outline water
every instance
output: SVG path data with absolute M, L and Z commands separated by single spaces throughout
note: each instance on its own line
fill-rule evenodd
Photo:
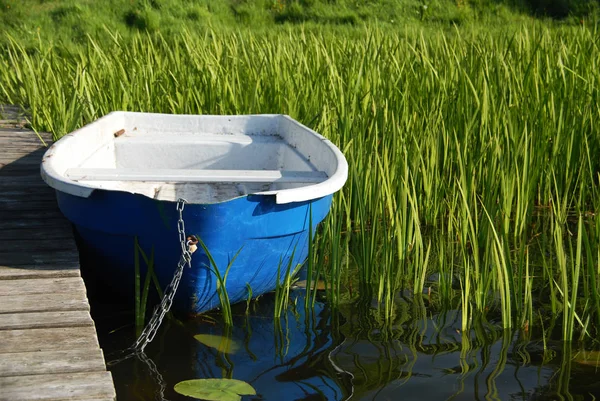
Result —
M 178 381 L 199 378 L 236 378 L 250 383 L 257 391 L 257 396 L 245 396 L 244 400 L 506 400 L 593 400 L 600 396 L 600 383 L 596 359 L 600 359 L 600 353 L 588 350 L 585 360 L 577 344 L 569 345 L 543 338 L 542 333 L 500 331 L 494 322 L 489 322 L 474 333 L 461 333 L 460 312 L 451 310 L 444 313 L 433 313 L 420 301 L 399 300 L 395 324 L 383 332 L 378 323 L 377 310 L 370 305 L 344 305 L 335 313 L 323 302 L 318 302 L 308 316 L 303 309 L 303 290 L 297 290 L 291 294 L 297 306 L 292 306 L 279 324 L 273 321 L 273 295 L 267 295 L 252 303 L 248 315 L 244 304 L 234 306 L 234 328 L 226 332 L 215 314 L 183 322 L 167 321 L 146 351 L 160 375 L 155 374 L 140 360 L 130 359 L 110 367 L 115 383 L 119 400 L 153 400 L 161 397 L 161 380 L 163 381 L 162 398 L 170 400 L 190 400 L 172 391 Z M 134 340 L 133 316 L 121 306 L 110 305 L 104 301 L 92 300 L 92 311 L 98 327 L 100 341 L 109 361 L 114 352 L 129 346 Z M 210 334 L 232 339 L 226 354 L 193 338 L 198 334 Z

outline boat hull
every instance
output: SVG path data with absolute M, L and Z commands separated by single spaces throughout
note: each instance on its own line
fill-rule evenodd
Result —
M 250 195 L 217 204 L 186 204 L 183 212 L 186 234 L 200 237 L 214 259 L 221 276 L 225 276 L 227 267 L 234 258 L 226 278 L 226 287 L 230 302 L 234 303 L 258 296 L 275 288 L 278 278 L 282 280 L 290 260 L 292 268 L 304 262 L 308 254 L 310 217 L 312 213 L 312 231 L 325 218 L 331 205 L 332 195 L 308 201 L 283 204 L 277 204 L 273 195 Z M 126 296 L 133 296 L 135 283 L 134 254 L 136 237 L 141 248 L 148 257 L 153 254 L 154 269 L 160 285 L 164 290 L 171 280 L 181 254 L 177 228 L 178 214 L 175 202 L 161 201 L 125 192 L 96 190 L 87 199 L 57 191 L 58 205 L 65 216 L 73 223 L 79 237 L 78 245 L 85 260 L 93 260 L 91 276 L 96 280 L 109 285 L 113 292 Z M 217 280 L 206 254 L 201 247 L 193 254 L 191 269 L 186 268 L 172 308 L 180 313 L 197 314 L 220 306 L 217 290 Z M 140 269 L 145 272 L 145 264 L 140 257 Z

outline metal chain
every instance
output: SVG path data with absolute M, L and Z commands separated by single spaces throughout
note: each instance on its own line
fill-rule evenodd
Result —
M 138 359 L 145 363 L 158 385 L 159 389 L 155 393 L 155 401 L 169 401 L 163 396 L 167 388 L 167 385 L 161 373 L 159 372 L 157 367 L 153 360 L 148 357 L 144 352 L 138 352 L 137 355 Z
M 191 237 L 186 237 L 185 230 L 185 224 L 183 218 L 183 212 L 186 201 L 181 198 L 177 202 L 177 209 L 179 216 L 177 226 L 180 244 L 182 253 L 173 277 L 171 282 L 165 290 L 161 302 L 155 309 L 152 317 L 136 341 L 128 350 L 136 353 L 143 352 L 145 348 L 154 338 L 163 320 L 165 315 L 170 309 L 182 276 L 184 267 L 186 266 L 191 267 L 191 257 L 196 248 L 197 240 Z
M 191 257 L 197 248 L 198 240 L 192 236 L 186 236 L 185 231 L 185 224 L 183 218 L 183 212 L 186 201 L 182 198 L 179 198 L 176 206 L 179 216 L 177 224 L 178 235 L 181 248 L 181 256 L 171 282 L 165 290 L 160 304 L 154 310 L 153 315 L 141 334 L 132 346 L 118 353 L 122 357 L 111 360 L 107 364 L 107 366 L 112 366 L 124 361 L 134 356 L 146 364 L 151 373 L 154 377 L 160 388 L 156 395 L 156 400 L 161 401 L 167 401 L 164 397 L 164 393 L 166 389 L 166 384 L 155 363 L 145 354 L 144 349 L 154 338 L 165 316 L 169 311 L 171 307 L 184 270 L 185 266 L 191 267 Z

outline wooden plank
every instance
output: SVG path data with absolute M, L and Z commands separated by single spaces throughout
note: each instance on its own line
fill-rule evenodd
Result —
M 33 180 L 39 178 L 39 172 L 29 171 L 21 170 L 23 171 L 14 171 L 10 172 L 10 176 L 8 173 L 4 175 L 4 170 L 0 170 L 0 180 L 1 180 L 6 177 L 13 181 L 18 180 L 22 180 L 24 181 L 29 180 Z
M 39 141 L 38 135 L 33 131 L 29 129 L 23 128 L 12 128 L 0 128 L 0 140 L 5 139 L 3 140 L 11 141 L 20 139 L 25 138 L 34 138 Z M 45 140 L 51 139 L 53 137 L 50 135 L 41 133 L 40 136 Z
M 14 200 L 7 200 L 0 203 L 0 209 L 3 209 L 5 211 L 28 211 L 43 210 L 49 208 L 56 208 L 56 200 L 48 198 L 49 199 L 38 201 L 33 199 L 20 201 Z
M 55 193 L 55 189 L 51 188 L 43 181 L 38 177 L 4 177 L 0 176 L 0 193 L 5 192 L 21 191 L 25 193 L 38 194 Z
M 45 148 L 39 148 L 32 145 L 6 146 L 1 145 L 0 143 L 0 147 L 3 147 L 3 151 L 0 154 L 0 161 L 3 163 L 18 163 L 22 161 L 24 162 L 27 161 L 31 163 L 35 160 L 42 162 L 42 158 L 45 152 Z
M 52 209 L 47 209 L 28 211 L 30 210 L 15 211 L 10 213 L 6 211 L 0 210 L 0 220 L 9 220 L 13 219 L 24 220 L 33 220 L 37 221 L 45 219 L 52 218 L 62 217 L 62 215 L 56 207 Z
M 10 161 L 8 160 L 2 160 L 3 166 L 0 166 L 0 176 L 7 176 L 16 175 L 20 176 L 25 174 L 22 172 L 27 171 L 31 174 L 35 174 L 40 175 L 39 165 L 36 165 L 36 163 L 28 164 L 30 159 L 24 159 L 23 162 L 18 161 L 21 159 L 14 159 Z
M 35 197 L 35 199 L 31 199 L 31 201 L 39 202 L 40 201 L 55 201 L 56 197 L 55 193 L 52 191 L 40 191 L 33 189 L 24 188 L 20 191 L 11 191 L 13 192 L 3 191 L 0 195 L 0 204 L 4 202 L 9 202 L 14 201 L 24 203 L 30 202 L 29 198 Z
M 32 190 L 29 190 L 29 195 L 21 194 L 23 195 L 8 194 L 4 193 L 0 194 L 0 204 L 8 203 L 13 202 L 26 204 L 30 202 L 41 202 L 52 203 L 56 204 L 56 197 L 54 193 L 48 192 L 41 192 L 37 193 Z M 27 198 L 33 198 L 30 200 Z
M 0 254 L 0 266 L 12 267 L 29 266 L 38 266 L 41 270 L 44 266 L 51 268 L 64 264 L 79 264 L 79 257 L 77 252 L 74 248 L 72 249 L 53 252 L 47 252 L 41 251 L 35 252 L 31 249 L 26 253 L 21 252 L 15 253 L 8 253 Z
M 89 347 L 82 349 L 28 352 L 2 354 L 2 358 L 0 358 L 0 377 L 23 376 L 31 375 L 65 373 L 88 372 L 100 371 L 105 370 L 104 356 L 99 348 Z
M 72 236 L 71 224 L 63 218 L 57 207 L 55 191 L 47 186 L 40 177 L 40 162 L 46 150 L 37 136 L 29 130 L 0 128 L 0 401 L 7 400 L 114 400 L 116 396 L 110 373 L 106 371 L 103 355 L 99 347 L 93 321 L 90 316 L 85 286 L 80 276 L 78 254 Z M 51 135 L 43 134 L 44 140 L 51 141 Z
M 28 149 L 33 147 L 38 148 L 45 149 L 49 149 L 47 145 L 52 143 L 46 140 L 46 146 L 41 142 L 39 138 L 34 135 L 33 137 L 27 138 L 24 137 L 20 139 L 14 139 L 8 142 L 4 141 L 0 138 L 0 146 L 6 145 L 7 148 L 11 148 L 16 149 L 20 146 Z
M 0 220 L 0 240 L 9 239 L 26 239 L 30 240 L 51 237 L 51 238 L 72 239 L 71 225 L 65 218 L 58 217 L 52 218 L 36 220 L 32 219 L 27 220 L 23 219 Z
M 25 134 L 21 132 L 14 130 L 8 130 L 0 128 L 0 145 L 5 145 L 13 147 L 17 145 L 36 146 L 42 148 L 48 148 L 48 146 L 43 144 L 37 136 L 33 133 Z M 47 145 L 48 143 L 47 138 L 43 138 Z
M 0 296 L 32 295 L 35 294 L 55 294 L 55 293 L 79 295 L 79 292 L 85 291 L 85 285 L 82 278 L 76 278 L 70 277 L 68 278 L 29 279 L 23 280 L 0 280 Z
M 80 277 L 80 268 L 78 263 L 74 262 L 72 264 L 50 265 L 41 265 L 22 266 L 14 267 L 0 266 L 0 280 L 10 280 L 30 278 L 50 278 L 73 277 Z
M 0 128 L 0 143 L 8 143 L 12 144 L 19 143 L 28 143 L 37 144 L 40 146 L 45 146 L 37 135 L 32 131 L 20 129 L 10 128 Z M 47 137 L 42 137 L 47 144 Z
M 13 158 L 5 157 L 8 155 L 3 155 L 3 157 L 0 157 L 0 169 L 5 167 L 9 168 L 10 166 L 18 164 L 18 165 L 31 170 L 35 169 L 37 171 L 41 161 L 36 158 L 32 158 L 22 157 L 17 161 Z
M 4 169 L 0 169 L 0 180 L 6 177 L 10 177 L 13 180 L 30 180 L 40 178 L 40 173 L 36 170 L 15 170 L 9 172 L 7 168 L 2 168 Z
M 25 115 L 23 108 L 19 106 L 13 105 L 0 105 L 0 115 L 4 117 L 4 118 L 19 119 L 23 118 Z
M 0 172 L 3 176 L 7 176 L 14 171 L 24 170 L 28 170 L 32 172 L 40 173 L 40 161 L 36 156 L 35 158 L 28 156 L 32 153 L 19 157 L 15 155 L 15 157 L 5 157 L 7 156 L 0 157 Z
M 2 157 L 6 158 L 11 155 L 18 155 L 18 158 L 23 157 L 29 156 L 31 158 L 35 157 L 39 157 L 40 163 L 45 152 L 48 148 L 43 146 L 41 143 L 26 142 L 18 143 L 1 143 L 0 141 L 0 146 L 3 148 Z
M 42 179 L 39 175 L 37 176 L 18 176 L 14 177 L 10 176 L 2 176 L 0 171 L 0 189 L 15 187 L 19 188 L 28 187 L 35 187 L 35 190 L 46 191 L 50 191 L 54 192 L 54 189 L 50 188 Z
M 46 146 L 35 136 L 30 139 L 23 138 L 21 139 L 15 139 L 17 138 L 11 140 L 6 138 L 2 138 L 0 135 L 0 145 L 4 148 L 9 148 L 18 149 L 18 145 L 22 145 L 24 147 L 30 147 L 34 146 L 38 148 L 43 148 L 47 150 L 48 146 Z
M 69 327 L 94 326 L 93 321 L 87 311 L 57 311 L 53 312 L 36 312 L 26 313 L 0 314 L 0 330 L 32 329 Z
M 59 400 L 115 399 L 116 396 L 110 372 L 85 372 L 83 373 L 69 373 L 25 376 L 15 377 L 6 377 L 0 378 L 0 401 Z
M 0 295 L 0 314 L 5 313 L 32 312 L 61 311 L 84 310 L 89 312 L 89 308 L 85 288 L 82 287 L 68 293 L 43 294 L 43 298 L 29 294 L 19 295 Z M 3 282 L 11 282 L 16 283 L 22 281 L 34 281 L 40 279 L 33 279 L 29 280 L 0 280 Z
M 46 142 L 46 146 L 34 133 L 24 134 L 25 131 L 21 131 L 8 128 L 0 128 L 0 134 L 7 134 L 12 138 L 8 138 L 4 135 L 0 136 L 0 145 L 9 145 L 13 147 L 16 145 L 36 146 L 39 147 L 47 148 L 48 140 L 43 140 Z
M 125 169 L 103 168 L 73 168 L 67 170 L 66 175 L 70 179 L 78 181 L 134 181 L 157 182 L 194 182 L 198 183 L 217 182 L 275 182 L 298 183 L 315 183 L 324 181 L 328 176 L 322 171 L 291 171 L 269 170 L 214 170 L 192 169 Z
M 10 330 L 0 330 L 0 354 L 12 352 L 43 351 L 74 349 L 90 347 L 99 347 L 95 329 L 90 326 L 86 327 L 73 327 L 42 329 Z
M 9 253 L 41 252 L 54 251 L 62 251 L 74 249 L 72 241 L 65 239 L 51 239 L 46 239 L 29 242 L 21 240 L 5 240 L 0 242 L 0 262 L 3 258 L 2 254 Z
M 10 146 L 6 146 L 0 145 L 3 147 L 3 151 L 0 155 L 0 160 L 4 163 L 12 162 L 16 162 L 26 157 L 28 161 L 29 160 L 39 159 L 40 164 L 41 163 L 44 152 L 38 147 L 31 145 Z

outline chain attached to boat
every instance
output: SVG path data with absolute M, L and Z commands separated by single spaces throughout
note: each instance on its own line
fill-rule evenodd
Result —
M 179 216 L 177 226 L 181 250 L 181 256 L 171 282 L 165 290 L 161 302 L 155 309 L 152 317 L 136 341 L 128 350 L 136 354 L 143 352 L 145 348 L 154 338 L 166 314 L 170 309 L 182 276 L 184 267 L 186 266 L 191 267 L 191 262 L 192 254 L 197 248 L 198 240 L 191 236 L 186 236 L 185 231 L 185 224 L 183 218 L 183 212 L 186 201 L 180 197 L 177 202 L 177 209 Z

